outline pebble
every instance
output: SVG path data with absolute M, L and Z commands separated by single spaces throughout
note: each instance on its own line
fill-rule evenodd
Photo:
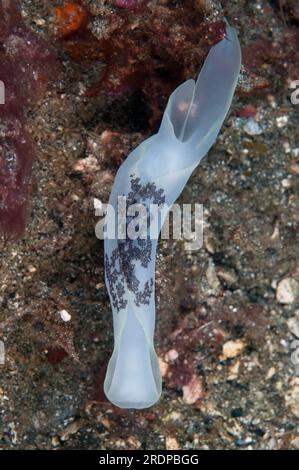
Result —
M 224 344 L 222 348 L 222 355 L 221 359 L 224 359 L 233 358 L 237 356 L 242 353 L 245 347 L 245 343 L 240 340 L 230 340 L 225 343 Z
M 298 338 L 299 338 L 299 321 L 297 318 L 293 317 L 292 317 L 287 320 L 287 325 L 289 330 L 292 334 Z
M 71 320 L 71 316 L 66 310 L 62 310 L 59 312 L 60 314 L 61 319 L 65 322 L 69 322 Z
M 290 278 L 285 278 L 280 281 L 277 286 L 276 294 L 276 298 L 279 303 L 284 304 L 290 304 L 294 302 L 299 293 L 299 284 L 295 279 L 288 277 Z
M 253 136 L 254 135 L 259 135 L 263 132 L 261 127 L 260 126 L 254 119 L 250 118 L 247 122 L 244 127 L 245 132 L 249 135 Z
M 183 402 L 189 405 L 195 404 L 197 401 L 203 397 L 203 385 L 202 378 L 197 376 L 194 374 L 191 379 L 187 385 L 183 386 L 182 391 L 183 389 Z

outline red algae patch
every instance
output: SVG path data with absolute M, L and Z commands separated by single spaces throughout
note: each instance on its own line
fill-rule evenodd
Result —
M 0 231 L 7 236 L 14 238 L 21 236 L 25 228 L 28 198 L 27 193 L 32 164 L 34 157 L 34 147 L 26 127 L 26 110 L 38 99 L 51 77 L 55 76 L 58 66 L 55 56 L 44 40 L 33 34 L 24 23 L 16 1 L 0 2 L 0 58 L 1 64 L 0 79 L 4 89 L 4 104 L 0 104 Z

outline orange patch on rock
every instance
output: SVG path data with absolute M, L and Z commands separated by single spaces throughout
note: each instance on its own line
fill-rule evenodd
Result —
M 85 9 L 80 5 L 74 2 L 67 2 L 64 6 L 60 7 L 56 7 L 54 10 L 56 29 L 56 33 L 58 37 L 65 37 L 83 28 L 87 25 L 88 19 L 88 15 Z

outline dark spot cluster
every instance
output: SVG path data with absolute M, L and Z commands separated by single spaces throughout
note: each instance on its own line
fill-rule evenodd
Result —
M 126 287 L 134 296 L 135 306 L 148 305 L 153 292 L 154 282 L 152 277 L 144 283 L 143 287 L 140 286 L 140 281 L 137 276 L 136 267 L 140 266 L 146 270 L 151 260 L 152 252 L 152 243 L 149 232 L 150 210 L 150 204 L 156 204 L 160 206 L 165 203 L 165 197 L 163 189 L 158 189 L 154 183 L 149 183 L 142 185 L 139 178 L 131 175 L 131 187 L 127 197 L 126 205 L 127 209 L 131 204 L 141 203 L 146 207 L 147 213 L 147 231 L 146 238 L 142 238 L 138 237 L 134 240 L 128 237 L 127 230 L 125 239 L 117 240 L 117 246 L 113 251 L 110 257 L 105 254 L 105 266 L 108 283 L 113 306 L 118 312 L 126 307 L 128 301 L 125 299 Z M 126 229 L 132 220 L 133 216 L 126 216 Z

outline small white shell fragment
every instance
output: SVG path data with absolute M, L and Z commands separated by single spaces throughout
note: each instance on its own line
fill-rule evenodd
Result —
M 242 341 L 238 339 L 239 340 L 230 340 L 223 344 L 222 351 L 222 355 L 221 359 L 226 359 L 233 358 L 237 356 L 242 353 L 245 347 L 245 345 Z
M 284 304 L 290 304 L 294 302 L 299 294 L 299 283 L 294 279 L 290 277 L 282 279 L 279 283 L 278 282 L 276 293 L 276 298 L 279 303 Z
M 66 310 L 62 310 L 59 312 L 60 314 L 61 319 L 65 322 L 69 322 L 71 320 L 71 316 Z
M 244 127 L 245 132 L 249 135 L 253 136 L 262 134 L 262 129 L 258 123 L 252 118 L 249 118 L 247 122 Z

